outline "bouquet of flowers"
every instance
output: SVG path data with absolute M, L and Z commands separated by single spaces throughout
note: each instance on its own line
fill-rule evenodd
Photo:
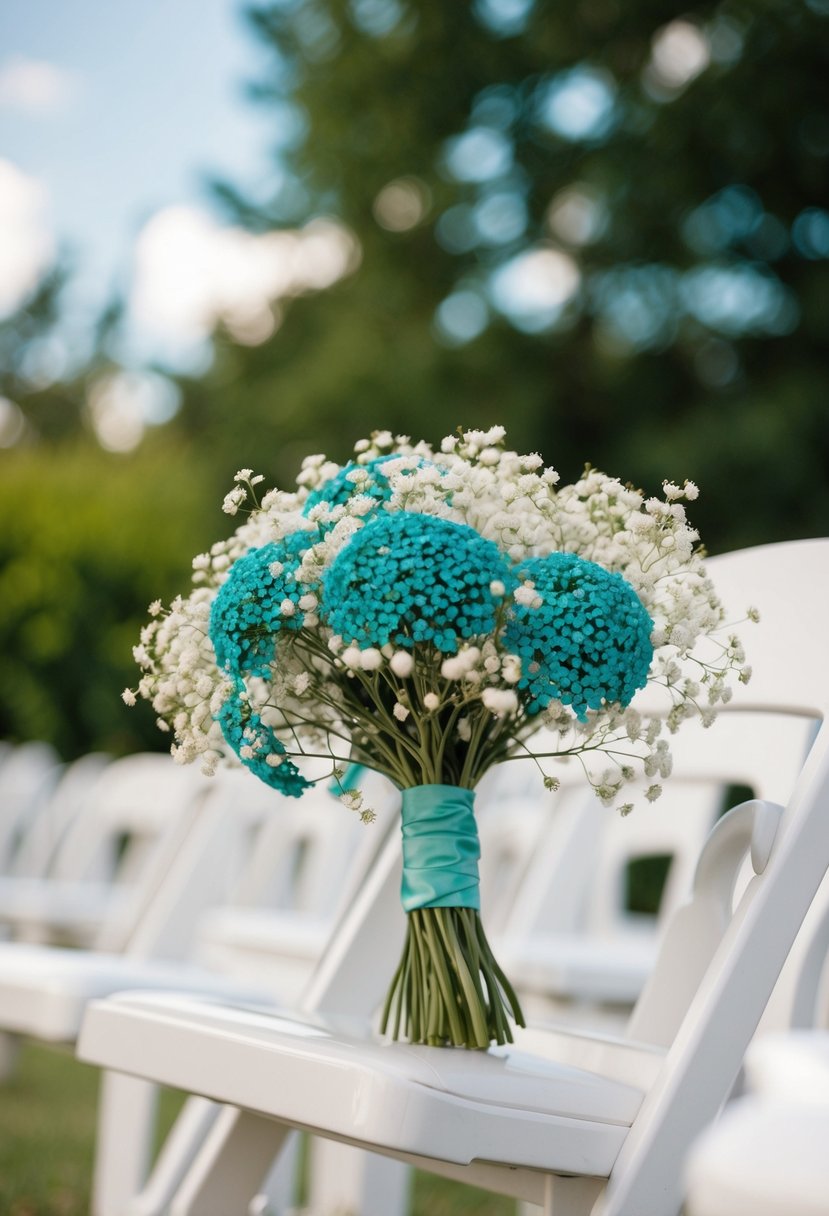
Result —
M 370 822 L 374 813 L 344 775 L 342 756 L 387 776 L 401 789 L 404 848 L 403 905 L 408 914 L 408 940 L 383 1013 L 382 1028 L 415 1042 L 482 1048 L 511 1039 L 509 1017 L 523 1023 L 518 1000 L 491 952 L 478 915 L 478 838 L 473 809 L 474 787 L 491 766 L 531 755 L 548 790 L 558 785 L 545 762 L 554 756 L 579 755 L 598 797 L 628 813 L 624 786 L 643 770 L 652 801 L 671 770 L 668 734 L 694 716 L 709 724 L 717 704 L 731 697 L 730 679 L 750 676 L 738 638 L 724 630 L 723 609 L 706 574 L 682 501 L 697 497 L 696 486 L 665 483 L 663 498 L 651 498 L 591 468 L 569 486 L 537 456 L 507 450 L 502 429 L 448 436 L 437 449 L 383 431 L 357 443 L 353 460 L 341 467 L 318 455 L 305 459 L 294 491 L 270 490 L 258 501 L 261 477 L 242 469 L 223 505 L 227 514 L 246 513 L 233 535 L 194 560 L 193 590 L 166 609 L 157 601 L 134 653 L 142 672 L 137 692 L 153 704 L 160 728 L 174 731 L 173 755 L 183 763 L 198 759 L 210 774 L 222 757 L 234 757 L 275 790 L 298 798 L 309 785 L 300 758 L 325 757 L 344 804 Z M 661 686 L 667 699 L 664 713 L 646 717 L 630 703 L 645 685 Z

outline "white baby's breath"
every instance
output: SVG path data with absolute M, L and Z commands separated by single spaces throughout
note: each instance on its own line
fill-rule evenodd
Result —
M 293 492 L 271 489 L 258 502 L 254 489 L 263 478 L 240 468 L 221 507 L 227 514 L 244 516 L 232 536 L 193 559 L 193 590 L 165 608 L 155 600 L 134 652 L 141 674 L 137 690 L 121 694 L 129 706 L 139 696 L 152 702 L 161 729 L 174 729 L 173 753 L 180 762 L 199 760 L 207 772 L 229 751 L 217 719 L 232 694 L 270 726 L 291 756 L 334 753 L 350 740 L 353 754 L 381 767 L 379 741 L 395 724 L 400 770 L 388 770 L 400 784 L 441 779 L 447 774 L 412 768 L 413 738 L 444 740 L 442 756 L 460 756 L 453 781 L 474 781 L 491 762 L 531 751 L 539 726 L 546 727 L 546 750 L 578 754 L 600 799 L 613 802 L 638 772 L 651 781 L 644 796 L 652 801 L 672 770 L 668 737 L 692 718 L 708 725 L 731 697 L 734 681 L 747 682 L 752 674 L 739 636 L 722 632 L 725 611 L 708 576 L 686 508 L 700 493 L 693 482 L 664 481 L 661 496 L 650 496 L 590 467 L 569 486 L 536 453 L 520 454 L 507 449 L 502 427 L 459 431 L 434 447 L 385 430 L 358 441 L 343 481 L 354 488 L 348 500 L 330 502 L 316 493 L 344 470 L 321 453 L 305 458 Z M 372 647 L 335 633 L 326 625 L 322 592 L 328 567 L 379 509 L 431 515 L 470 527 L 495 544 L 514 566 L 556 552 L 572 553 L 622 575 L 636 592 L 653 623 L 650 690 L 662 692 L 664 707 L 647 715 L 638 708 L 604 705 L 579 722 L 569 707 L 553 700 L 536 719 L 522 708 L 523 664 L 504 644 L 504 625 L 514 604 L 535 611 L 543 600 L 529 578 L 493 579 L 488 590 L 498 604 L 498 625 L 488 636 L 464 640 L 453 655 L 393 641 Z M 210 637 L 210 607 L 237 560 L 251 550 L 304 532 L 308 534 L 295 575 L 297 589 L 277 605 L 286 627 L 273 640 L 270 674 L 242 683 L 218 668 Z M 380 457 L 388 494 L 380 505 L 374 496 L 370 462 Z M 286 564 L 279 559 L 269 566 L 274 581 L 284 577 Z M 347 803 L 362 814 L 370 813 L 349 793 Z M 257 756 L 256 732 L 244 746 Z M 701 642 L 718 642 L 701 659 Z M 266 763 L 281 766 L 282 755 Z

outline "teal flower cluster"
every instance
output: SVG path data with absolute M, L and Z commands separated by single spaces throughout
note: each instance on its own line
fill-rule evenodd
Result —
M 262 722 L 261 716 L 251 708 L 244 696 L 245 687 L 243 682 L 238 676 L 234 682 L 234 691 L 219 710 L 218 718 L 224 737 L 245 765 L 264 783 L 288 796 L 300 797 L 310 784 L 291 760 L 285 758 L 277 765 L 270 765 L 267 760 L 268 755 L 286 756 L 286 749 L 269 726 Z M 252 753 L 242 753 L 245 748 L 250 748 Z
M 624 578 L 574 554 L 554 553 L 544 557 L 529 558 L 516 569 L 520 580 L 531 580 L 542 602 L 539 608 L 515 603 L 503 635 L 504 647 L 521 658 L 522 675 L 518 688 L 529 714 L 538 713 L 554 700 L 571 707 L 579 720 L 585 722 L 587 710 L 599 710 L 604 703 L 629 704 L 636 690 L 645 686 L 653 654 L 650 638 L 653 623 L 632 587 Z
M 391 484 L 380 466 L 394 458 L 391 454 L 370 459 L 364 463 L 351 462 L 347 464 L 336 474 L 310 493 L 303 508 L 303 514 L 307 515 L 311 509 L 322 502 L 332 507 L 347 504 L 350 499 L 358 494 L 366 495 L 374 499 L 379 505 L 390 500 L 392 495 Z M 363 470 L 369 475 L 358 483 L 349 479 L 349 475 L 358 470 Z
M 233 564 L 229 575 L 212 604 L 209 630 L 218 665 L 228 672 L 267 677 L 273 656 L 276 635 L 282 630 L 301 629 L 304 615 L 298 607 L 299 599 L 309 589 L 297 582 L 296 572 L 303 551 L 313 540 L 308 532 L 296 532 L 281 540 L 251 550 Z M 281 606 L 286 599 L 295 605 L 294 615 L 283 616 Z M 281 573 L 274 574 L 272 569 L 277 562 L 282 566 Z
M 291 761 L 284 759 L 277 767 L 267 764 L 268 755 L 285 756 L 286 750 L 272 730 L 250 706 L 245 696 L 245 677 L 269 677 L 277 636 L 282 631 L 296 631 L 302 628 L 304 617 L 298 602 L 308 588 L 297 581 L 296 572 L 303 553 L 312 541 L 311 534 L 300 530 L 282 539 L 251 550 L 234 563 L 211 608 L 209 632 L 218 665 L 233 679 L 233 689 L 217 715 L 224 737 L 246 766 L 265 783 L 287 795 L 299 797 L 308 784 Z M 282 605 L 288 600 L 295 607 L 292 614 L 285 616 Z M 253 753 L 242 752 L 249 746 Z
M 323 578 L 321 608 L 323 619 L 347 642 L 363 648 L 393 644 L 410 649 L 415 643 L 430 644 L 444 654 L 456 654 L 461 641 L 492 633 L 503 597 L 491 591 L 492 582 L 501 582 L 508 593 L 516 585 L 508 564 L 496 545 L 468 526 L 432 516 L 402 511 L 381 514 L 363 527 L 337 556 Z

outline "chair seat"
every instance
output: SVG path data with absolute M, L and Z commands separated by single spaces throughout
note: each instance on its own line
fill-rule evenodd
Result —
M 71 1043 L 76 1040 L 88 1001 L 127 989 L 186 989 L 234 1000 L 267 1000 L 267 993 L 257 985 L 235 981 L 200 968 L 184 966 L 179 963 L 154 962 L 120 955 L 0 942 L 0 1030 L 31 1035 L 49 1042 Z
M 350 1142 L 462 1164 L 481 1161 L 607 1176 L 650 1082 L 660 1066 L 663 1054 L 649 1046 L 564 1034 L 554 1036 L 562 1053 L 571 1039 L 577 1055 L 581 1042 L 603 1066 L 603 1073 L 510 1046 L 481 1052 L 423 1047 L 380 1041 L 348 1020 L 303 1017 L 252 1006 L 234 1008 L 171 994 L 130 992 L 89 1006 L 77 1051 L 88 1062 L 127 1072 L 140 1068 L 142 1076 Z M 608 1075 L 615 1067 L 640 1078 L 637 1085 Z
M 227 906 L 208 910 L 200 921 L 198 935 L 198 949 L 201 957 L 224 956 L 232 957 L 235 952 L 266 956 L 293 957 L 313 964 L 319 958 L 332 930 L 331 918 L 290 910 Z
M 829 1106 L 762 1100 L 752 1097 L 737 1100 L 702 1138 L 692 1152 L 687 1172 L 689 1216 L 826 1216 L 829 1206 Z
M 744 1067 L 747 1085 L 755 1094 L 802 1103 L 822 1103 L 829 1111 L 829 1030 L 802 1029 L 785 1033 L 769 1034 L 756 1039 L 747 1055 Z
M 598 1001 L 633 1005 L 655 965 L 658 951 L 658 940 L 654 931 L 602 939 L 572 934 L 539 934 L 519 942 L 505 940 L 497 945 L 496 954 L 514 984 L 521 989 L 554 997 L 561 996 L 573 1000 Z
M 214 971 L 243 978 L 255 976 L 257 981 L 266 986 L 272 998 L 283 1004 L 297 1005 L 330 936 L 332 929 L 331 919 L 292 910 L 221 907 L 207 912 L 200 921 L 194 960 Z
M 123 913 L 130 901 L 135 899 L 135 892 L 127 887 L 118 888 L 111 883 L 48 879 L 9 877 L 0 879 L 0 920 L 10 923 L 18 933 L 33 935 L 38 939 L 66 936 L 85 942 L 94 938 L 105 921 Z

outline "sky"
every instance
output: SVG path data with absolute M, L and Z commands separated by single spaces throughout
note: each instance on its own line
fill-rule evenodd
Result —
M 206 180 L 210 175 L 230 179 L 255 195 L 266 194 L 275 166 L 264 116 L 245 96 L 245 83 L 256 77 L 263 55 L 242 17 L 239 0 L 4 0 L 0 8 L 0 227 L 0 313 L 11 310 L 27 283 L 58 249 L 67 250 L 76 268 L 70 311 L 80 332 L 117 289 L 125 290 L 136 278 L 135 254 L 139 244 L 158 267 L 172 237 L 186 229 L 203 244 L 189 253 L 202 263 L 219 236 L 218 219 L 210 219 Z M 155 354 L 188 362 L 188 336 L 167 345 L 139 313 L 132 327 L 132 356 L 136 363 Z M 197 332 L 189 353 L 197 361 Z

